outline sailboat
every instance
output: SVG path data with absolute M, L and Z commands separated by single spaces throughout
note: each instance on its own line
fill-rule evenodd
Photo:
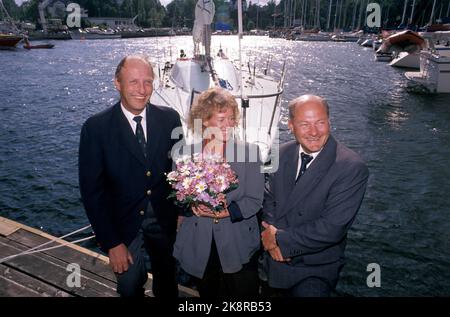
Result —
M 241 108 L 241 118 L 237 134 L 240 139 L 259 146 L 262 158 L 266 162 L 270 161 L 272 157 L 271 153 L 272 145 L 277 144 L 278 136 L 278 123 L 280 115 L 280 106 L 285 74 L 284 65 L 278 80 L 269 76 L 269 72 L 257 73 L 255 67 L 244 67 L 241 56 L 242 20 L 242 1 L 238 0 L 239 38 L 239 61 L 234 61 L 229 58 L 220 49 L 217 55 L 211 53 L 211 24 L 214 18 L 215 8 L 212 0 L 199 0 L 196 5 L 193 31 L 194 53 L 192 57 L 182 56 L 174 61 L 168 61 L 163 65 L 159 65 L 156 74 L 159 80 L 151 99 L 151 103 L 172 107 L 180 114 L 186 139 L 192 141 L 193 137 L 187 128 L 188 115 L 192 104 L 200 93 L 212 87 L 221 87 L 233 94 Z
M 1 15 L 5 17 L 6 21 L 0 21 L 0 49 L 10 49 L 15 48 L 17 44 L 21 41 L 23 37 L 19 33 L 18 29 L 12 21 L 12 20 L 3 4 L 2 0 L 0 0 L 0 11 Z

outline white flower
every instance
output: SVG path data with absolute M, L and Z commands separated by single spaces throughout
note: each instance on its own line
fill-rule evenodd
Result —
M 207 187 L 206 183 L 202 182 L 199 182 L 195 187 L 197 192 L 200 193 L 204 192 L 205 191 Z
M 173 171 L 171 171 L 167 176 L 168 181 L 176 181 L 177 172 Z
M 188 176 L 190 175 L 190 171 L 188 167 L 187 166 L 183 166 L 181 167 L 180 167 L 179 171 L 182 176 Z
M 182 184 L 184 189 L 188 189 L 192 182 L 193 181 L 189 178 L 184 178 Z

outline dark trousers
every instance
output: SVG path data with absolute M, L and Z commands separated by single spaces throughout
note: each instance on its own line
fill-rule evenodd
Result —
M 328 281 L 315 277 L 310 277 L 303 280 L 297 284 L 293 287 L 289 289 L 288 294 L 292 297 L 330 297 L 332 291 L 335 288 L 336 284 L 333 285 Z
M 117 278 L 117 292 L 123 297 L 140 297 L 144 295 L 144 289 L 143 287 L 147 280 L 147 271 L 145 263 L 145 252 L 149 255 L 152 268 L 153 281 L 152 290 L 155 297 L 173 298 L 178 296 L 178 286 L 176 280 L 176 273 L 175 260 L 172 255 L 174 238 L 167 235 L 166 233 L 149 231 L 144 225 L 136 237 L 128 247 L 129 250 L 133 257 L 134 264 L 130 265 L 128 271 L 121 274 L 116 274 Z
M 261 282 L 261 297 L 265 298 L 272 297 L 330 297 L 335 288 L 336 284 L 332 285 L 328 281 L 315 277 L 310 277 L 303 280 L 292 287 L 288 289 L 276 288 L 270 287 L 267 282 Z
M 242 269 L 235 273 L 224 273 L 222 269 L 216 245 L 213 238 L 210 255 L 203 279 L 195 278 L 200 297 L 213 298 L 235 297 L 236 298 L 254 298 L 258 296 L 259 292 L 259 281 L 257 269 L 257 255 L 254 255 L 251 259 L 249 263 L 244 264 Z

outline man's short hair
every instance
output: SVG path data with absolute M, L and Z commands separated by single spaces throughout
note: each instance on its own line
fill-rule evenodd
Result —
M 154 75 L 153 71 L 153 67 L 152 64 L 149 59 L 148 56 L 141 54 L 136 54 L 132 55 L 129 55 L 124 57 L 119 63 L 116 68 L 115 75 L 115 77 L 118 81 L 119 79 L 122 68 L 125 66 L 126 61 L 129 59 L 137 59 L 143 62 L 147 65 L 148 65 L 151 70 L 152 74 Z
M 329 116 L 329 107 L 328 103 L 326 99 L 315 95 L 303 95 L 291 100 L 288 104 L 289 116 L 290 120 L 294 118 L 296 106 L 299 105 L 303 104 L 312 99 L 313 99 L 319 102 L 325 107 L 327 115 L 328 118 Z

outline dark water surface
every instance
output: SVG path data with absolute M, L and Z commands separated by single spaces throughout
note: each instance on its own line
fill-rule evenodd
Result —
M 359 153 L 367 161 L 371 174 L 365 200 L 350 232 L 347 250 L 348 264 L 343 270 L 338 288 L 338 295 L 365 296 L 450 296 L 450 95 L 421 95 L 407 91 L 403 71 L 373 61 L 373 52 L 351 43 L 331 43 L 295 42 L 263 37 L 244 38 L 244 59 L 262 66 L 271 57 L 273 67 L 279 71 L 283 60 L 287 60 L 288 68 L 280 129 L 283 142 L 292 138 L 287 129 L 286 101 L 304 93 L 316 93 L 329 99 L 333 133 L 338 139 Z M 161 62 L 182 48 L 190 55 L 191 37 L 88 41 L 59 41 L 53 50 L 22 50 L 0 52 L 0 215 L 16 220 L 58 236 L 88 224 L 80 202 L 77 165 L 79 134 L 82 123 L 90 116 L 115 103 L 117 96 L 112 81 L 115 66 L 124 55 L 137 52 L 146 53 Z M 368 263 L 378 263 L 381 267 L 381 288 L 369 288 L 366 284 Z M 229 56 L 236 56 L 237 40 L 233 37 L 213 37 L 213 45 L 217 48 L 221 45 Z

